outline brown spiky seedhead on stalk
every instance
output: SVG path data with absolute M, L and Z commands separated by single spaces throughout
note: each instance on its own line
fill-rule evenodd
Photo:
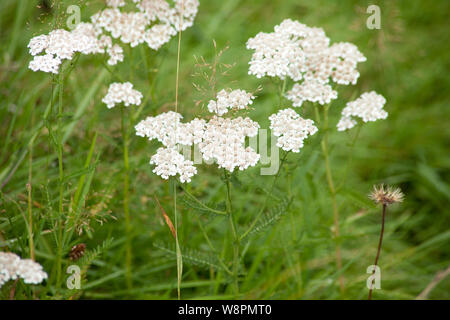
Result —
M 402 192 L 399 188 L 394 188 L 390 186 L 385 187 L 382 183 L 381 185 L 375 186 L 374 187 L 372 192 L 370 193 L 369 198 L 373 200 L 374 202 L 378 204 L 389 205 L 395 203 L 402 202 L 404 198 L 404 194 Z
M 75 261 L 81 258 L 84 254 L 86 250 L 86 246 L 83 242 L 79 244 L 72 247 L 70 252 L 69 255 L 70 260 Z

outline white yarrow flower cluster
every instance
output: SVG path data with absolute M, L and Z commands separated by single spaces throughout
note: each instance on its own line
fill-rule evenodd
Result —
M 183 155 L 179 153 L 176 149 L 172 148 L 166 148 L 162 147 L 158 149 L 156 154 L 151 157 L 150 163 L 155 165 L 153 172 L 158 175 L 167 180 L 170 176 L 174 176 L 179 175 L 181 183 L 190 182 L 192 177 L 198 172 L 192 161 L 185 159 Z
M 209 112 L 218 114 L 220 116 L 226 113 L 231 109 L 238 110 L 244 109 L 253 103 L 254 96 L 250 93 L 248 93 L 244 90 L 239 89 L 231 91 L 227 91 L 223 89 L 224 90 L 219 91 L 217 95 L 216 100 L 210 100 L 207 107 Z
M 306 79 L 300 84 L 296 83 L 291 90 L 287 93 L 286 97 L 293 102 L 293 107 L 300 107 L 304 101 L 316 102 L 322 105 L 330 103 L 330 101 L 337 98 L 337 91 L 333 90 L 329 84 L 323 84 L 315 79 Z
M 156 154 L 151 157 L 150 163 L 155 165 L 153 172 L 165 179 L 178 174 L 182 183 L 191 181 L 191 177 L 195 175 L 197 171 L 191 160 L 184 159 L 183 155 L 178 152 L 177 147 L 180 145 L 190 146 L 201 141 L 203 137 L 206 121 L 202 119 L 195 119 L 187 123 L 181 123 L 182 115 L 173 111 L 169 111 L 158 115 L 154 117 L 148 117 L 140 122 L 134 127 L 138 136 L 146 137 L 150 140 L 156 139 L 165 146 L 158 149 Z
M 240 170 L 244 170 L 251 166 L 255 166 L 261 157 L 250 147 L 245 148 L 245 138 L 257 136 L 259 124 L 249 118 L 244 118 L 240 117 L 233 119 L 214 116 L 206 125 L 202 142 L 198 144 L 203 157 L 206 161 L 215 160 L 219 168 L 224 168 L 232 173 L 236 167 Z
M 0 252 L 0 288 L 7 282 L 10 280 L 15 280 L 19 278 L 22 278 L 26 284 L 39 284 L 48 277 L 47 273 L 43 269 L 41 265 L 29 259 L 22 259 L 14 253 L 4 252 Z
M 150 48 L 157 50 L 179 31 L 192 26 L 200 4 L 198 0 L 175 0 L 173 8 L 165 0 L 132 0 L 136 5 L 137 11 L 125 12 L 119 8 L 126 5 L 125 0 L 106 0 L 107 8 L 91 16 L 91 23 L 79 23 L 75 29 L 71 31 L 60 29 L 53 30 L 47 35 L 43 34 L 32 38 L 28 45 L 30 54 L 34 57 L 28 66 L 32 70 L 58 74 L 60 66 L 64 60 L 71 60 L 76 52 L 87 55 L 105 53 L 109 55 L 108 64 L 113 66 L 124 59 L 123 48 L 118 44 L 113 43 L 112 38 L 117 39 L 124 43 L 134 47 L 142 43 L 146 42 Z
M 309 136 L 315 134 L 318 130 L 313 120 L 301 118 L 293 109 L 289 108 L 278 111 L 279 112 L 270 116 L 269 119 L 271 124 L 270 128 L 275 136 L 278 137 L 276 145 L 286 151 L 291 151 L 296 153 L 300 152 L 300 150 L 304 145 L 304 140 Z
M 29 51 L 34 58 L 29 64 L 29 68 L 34 71 L 40 71 L 57 74 L 60 66 L 64 60 L 71 60 L 76 52 L 80 53 L 85 55 L 107 53 L 110 57 L 108 64 L 113 65 L 119 61 L 123 61 L 123 51 L 121 47 L 113 46 L 110 37 L 104 35 L 99 38 L 93 25 L 89 23 L 79 23 L 75 29 L 70 32 L 62 29 L 57 29 L 52 31 L 47 35 L 40 35 L 31 39 L 28 45 Z
M 125 0 L 106 0 L 106 2 L 107 6 L 115 8 L 122 7 L 126 5 Z
M 150 140 L 156 139 L 165 146 L 158 149 L 157 153 L 151 157 L 150 163 L 155 165 L 153 172 L 165 179 L 179 174 L 181 182 L 190 182 L 190 178 L 198 172 L 191 161 L 185 159 L 178 151 L 178 147 L 197 145 L 202 157 L 206 161 L 214 160 L 218 166 L 232 172 L 237 168 L 244 170 L 258 162 L 261 157 L 250 147 L 245 147 L 246 137 L 253 137 L 257 135 L 259 127 L 258 123 L 253 121 L 249 118 L 238 117 L 233 119 L 220 117 L 215 115 L 208 121 L 196 118 L 189 122 L 182 123 L 182 114 L 170 111 L 153 117 L 148 117 L 137 124 L 135 128 L 138 136 L 146 137 Z M 225 105 L 225 112 L 230 108 L 242 109 L 251 103 L 254 97 L 243 90 L 235 90 L 230 92 L 222 90 L 216 99 Z M 217 112 L 216 108 L 211 112 Z M 226 99 L 226 103 L 221 100 Z
M 297 82 L 304 79 L 304 84 L 296 84 L 292 91 L 286 96 L 294 102 L 294 106 L 300 106 L 305 101 L 321 102 L 330 101 L 337 98 L 337 93 L 327 84 L 331 81 L 344 85 L 355 84 L 359 76 L 357 64 L 366 60 L 356 46 L 350 43 L 337 43 L 330 46 L 330 41 L 323 29 L 310 27 L 297 21 L 286 19 L 281 24 L 274 27 L 274 33 L 259 33 L 254 38 L 250 38 L 247 43 L 247 48 L 255 50 L 249 63 L 249 73 L 259 78 L 265 76 L 284 78 L 288 77 Z
M 364 93 L 357 99 L 353 101 L 347 103 L 345 108 L 342 111 L 342 117 L 337 125 L 338 131 L 344 131 L 353 127 L 358 123 L 354 119 L 354 117 L 358 117 L 362 119 L 363 122 L 368 122 L 375 121 L 379 119 L 387 119 L 388 114 L 383 108 L 386 102 L 386 100 L 382 95 L 378 94 L 374 91 Z
M 192 26 L 196 15 L 198 11 L 199 0 L 176 0 L 172 8 L 167 1 L 161 0 L 133 0 L 138 11 L 124 12 L 120 10 L 118 5 L 113 5 L 95 14 L 91 18 L 92 22 L 100 32 L 109 32 L 114 39 L 119 39 L 121 42 L 129 44 L 133 47 L 145 42 L 152 49 L 157 50 L 164 44 L 168 42 L 178 31 L 187 29 Z
M 133 90 L 133 86 L 129 81 L 124 83 L 113 83 L 109 86 L 108 91 L 106 95 L 101 101 L 106 104 L 109 109 L 113 108 L 117 104 L 123 103 L 125 106 L 134 105 L 140 105 L 143 97 L 142 93 L 134 89 Z
M 182 115 L 176 112 L 170 111 L 153 117 L 148 117 L 140 122 L 135 127 L 136 135 L 146 137 L 150 140 L 156 139 L 166 147 L 174 147 L 179 144 L 182 145 L 190 146 L 201 141 L 203 137 L 204 128 L 206 121 L 202 119 L 195 119 L 187 123 L 181 123 Z

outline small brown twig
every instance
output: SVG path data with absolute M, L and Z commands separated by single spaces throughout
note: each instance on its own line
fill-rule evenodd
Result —
M 450 274 L 450 264 L 446 269 L 438 272 L 433 279 L 426 287 L 416 298 L 416 300 L 424 300 L 428 298 L 428 296 L 433 289 Z

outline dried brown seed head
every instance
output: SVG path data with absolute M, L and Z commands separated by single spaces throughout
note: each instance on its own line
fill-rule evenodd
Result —
M 402 192 L 399 188 L 394 188 L 390 186 L 385 187 L 383 184 L 378 186 L 374 186 L 373 191 L 370 193 L 369 198 L 373 200 L 375 203 L 379 204 L 388 205 L 399 202 L 402 202 L 404 198 L 404 194 Z

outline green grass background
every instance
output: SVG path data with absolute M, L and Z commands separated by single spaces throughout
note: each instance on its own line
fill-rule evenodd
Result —
M 320 134 L 309 139 L 300 154 L 290 155 L 275 189 L 274 198 L 292 196 L 293 202 L 276 223 L 254 235 L 243 245 L 245 273 L 241 274 L 241 299 L 366 299 L 366 270 L 375 257 L 380 225 L 380 211 L 366 198 L 373 184 L 386 183 L 400 186 L 406 195 L 405 202 L 389 209 L 381 259 L 382 289 L 374 292 L 374 299 L 414 299 L 436 275 L 450 265 L 449 85 L 449 1 L 265 1 L 202 1 L 195 24 L 182 34 L 179 105 L 178 110 L 189 120 L 206 111 L 194 103 L 200 98 L 194 87 L 195 56 L 210 59 L 214 56 L 213 38 L 219 48 L 230 46 L 222 58 L 223 63 L 236 64 L 219 86 L 253 90 L 262 85 L 250 117 L 267 127 L 269 115 L 279 109 L 278 84 L 268 79 L 257 79 L 247 74 L 251 52 L 245 48 L 246 40 L 261 31 L 269 32 L 285 18 L 295 19 L 312 26 L 323 27 L 332 42 L 347 41 L 355 43 L 368 59 L 358 66 L 361 74 L 357 85 L 339 88 L 339 97 L 330 109 L 332 127 L 336 124 L 345 102 L 366 91 L 374 90 L 386 97 L 389 119 L 364 125 L 355 147 L 348 146 L 355 132 L 331 134 L 331 156 L 334 178 L 341 187 L 338 194 L 345 293 L 339 291 L 334 256 L 335 241 L 331 232 L 333 218 L 320 147 Z M 89 255 L 83 262 L 88 270 L 81 291 L 72 291 L 56 287 L 53 280 L 56 255 L 52 228 L 57 206 L 57 155 L 41 122 L 52 93 L 52 77 L 44 73 L 35 73 L 27 68 L 31 58 L 26 47 L 31 37 L 51 30 L 55 12 L 32 0 L 1 0 L 0 5 L 0 183 L 7 182 L 1 189 L 0 224 L 0 248 L 28 258 L 29 253 L 25 219 L 28 175 L 32 163 L 33 209 L 36 257 L 50 275 L 49 281 L 33 288 L 18 282 L 15 299 L 48 298 L 165 299 L 176 298 L 177 276 L 173 239 L 154 200 L 156 195 L 169 216 L 173 217 L 173 196 L 169 184 L 153 174 L 148 161 L 159 145 L 131 134 L 130 155 L 131 176 L 130 201 L 132 225 L 133 287 L 128 290 L 125 281 L 125 232 L 122 204 L 122 157 L 119 109 L 108 110 L 101 100 L 110 82 L 117 81 L 117 75 L 132 82 L 144 94 L 146 102 L 138 119 L 174 109 L 177 42 L 174 38 L 157 53 L 139 45 L 111 74 L 102 66 L 102 56 L 81 56 L 64 86 L 64 125 L 65 209 L 69 207 L 81 175 L 85 174 L 88 185 L 82 216 L 90 229 L 72 237 L 70 244 L 86 242 Z M 215 257 L 206 242 L 199 223 L 205 228 L 218 252 L 228 262 L 231 251 L 227 219 L 200 214 L 180 201 L 178 205 L 180 241 L 184 264 L 181 295 L 185 299 L 211 299 L 232 298 L 227 276 L 215 267 Z M 258 167 L 233 176 L 233 205 L 238 217 L 238 230 L 244 231 L 266 198 L 265 187 L 271 183 L 272 177 L 260 176 Z M 226 195 L 220 172 L 212 166 L 202 165 L 188 189 L 206 203 L 221 205 Z M 72 4 L 80 4 L 83 21 L 103 6 L 100 1 L 73 1 L 62 1 L 62 10 Z M 381 9 L 381 30 L 366 29 L 368 4 L 378 4 Z M 446 278 L 430 293 L 430 299 L 450 299 L 450 278 Z M 91 166 L 83 170 L 93 137 L 97 131 L 98 135 Z M 0 298 L 8 298 L 13 285 L 11 281 L 1 289 Z M 301 112 L 312 119 L 311 105 L 306 105 Z M 66 257 L 70 246 L 65 249 L 64 267 L 71 263 Z M 59 25 L 68 17 L 59 15 Z

